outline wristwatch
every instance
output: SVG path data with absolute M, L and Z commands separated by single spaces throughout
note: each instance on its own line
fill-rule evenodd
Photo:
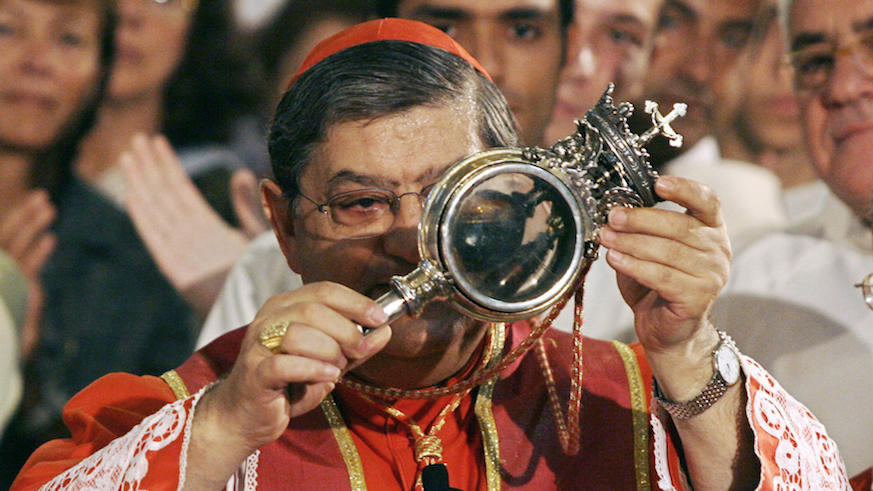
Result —
M 712 353 L 714 375 L 710 381 L 698 395 L 690 400 L 683 402 L 676 402 L 668 400 L 659 387 L 656 378 L 653 384 L 654 399 L 674 418 L 684 420 L 691 418 L 703 412 L 714 404 L 724 395 L 728 388 L 738 382 L 741 371 L 739 353 L 734 342 L 725 332 L 717 330 L 720 340 Z

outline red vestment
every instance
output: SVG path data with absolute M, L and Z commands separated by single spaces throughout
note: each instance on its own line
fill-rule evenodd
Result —
M 444 455 L 453 488 L 485 490 L 486 478 L 482 426 L 494 425 L 499 443 L 499 477 L 501 489 L 561 490 L 574 489 L 638 489 L 650 485 L 652 489 L 682 489 L 679 461 L 668 416 L 647 414 L 652 377 L 639 345 L 632 350 L 622 345 L 585 338 L 583 402 L 581 417 L 582 441 L 579 455 L 566 455 L 560 447 L 541 369 L 531 351 L 505 370 L 490 394 L 490 418 L 472 414 L 473 397 L 464 402 L 443 428 Z M 54 478 L 47 489 L 116 489 L 176 489 L 185 475 L 184 459 L 190 421 L 201 389 L 231 369 L 245 331 L 240 329 L 223 337 L 196 353 L 176 371 L 172 391 L 162 379 L 115 374 L 99 380 L 74 397 L 66 407 L 65 417 L 74 439 L 47 443 L 32 456 L 12 487 L 13 491 L 34 489 Z M 839 453 L 818 422 L 754 362 L 744 357 L 749 421 L 756 436 L 756 452 L 762 463 L 761 490 L 800 485 L 807 489 L 847 489 L 848 483 Z M 280 438 L 249 456 L 227 487 L 234 489 L 299 489 L 353 489 L 355 472 L 348 448 L 344 453 L 335 435 L 338 423 L 329 423 L 329 412 L 317 409 L 292 420 Z M 344 389 L 333 393 L 348 431 L 368 489 L 408 489 L 415 470 L 408 430 Z M 568 394 L 571 338 L 564 332 L 549 332 L 545 339 L 559 394 Z M 401 401 L 425 429 L 441 408 L 440 402 Z M 526 323 L 514 323 L 507 334 L 507 344 L 516 345 L 530 331 Z M 92 458 L 58 476 L 61 472 L 93 453 Z M 174 402 L 175 395 L 196 394 Z M 128 430 L 155 411 L 132 431 Z
M 851 480 L 851 485 L 853 490 L 860 491 L 873 491 L 873 467 L 867 469 L 861 473 L 855 476 Z

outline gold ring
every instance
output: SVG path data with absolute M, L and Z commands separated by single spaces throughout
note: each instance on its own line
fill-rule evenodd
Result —
M 282 340 L 288 329 L 288 323 L 282 322 L 277 322 L 262 330 L 259 334 L 260 343 L 265 347 L 274 353 L 278 352 Z

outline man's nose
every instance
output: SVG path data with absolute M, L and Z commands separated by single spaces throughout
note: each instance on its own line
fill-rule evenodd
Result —
M 129 28 L 137 28 L 141 27 L 144 21 L 145 11 L 149 6 L 142 0 L 121 0 L 117 3 L 119 15 L 119 26 Z
M 579 81 L 587 81 L 592 79 L 598 71 L 598 58 L 590 45 L 583 45 L 578 51 L 575 57 L 570 60 L 570 64 L 568 68 L 568 73 L 571 79 Z
M 480 29 L 476 34 L 472 44 L 471 54 L 477 59 L 492 78 L 499 88 L 504 78 L 504 62 L 501 49 L 499 45 L 500 41 L 494 37 L 491 33 Z
M 695 42 L 691 43 L 687 46 L 675 48 L 684 50 L 684 59 L 678 68 L 683 71 L 689 79 L 702 85 L 709 84 L 716 69 L 713 65 L 714 61 L 715 50 L 712 45 L 713 40 L 698 36 Z
M 864 96 L 873 96 L 873 60 L 862 59 L 855 53 L 847 53 L 835 57 L 833 71 L 824 88 L 825 101 L 835 104 L 843 104 Z
M 570 31 L 568 41 L 569 51 L 567 61 L 567 73 L 570 78 L 579 82 L 590 80 L 598 71 L 599 58 L 595 51 L 591 37 L 582 26 L 573 26 Z
M 394 209 L 394 221 L 391 227 L 384 236 L 384 247 L 387 254 L 404 259 L 411 264 L 417 264 L 420 259 L 418 247 L 418 227 L 422 217 L 422 198 L 413 192 L 399 197 Z
M 20 66 L 23 71 L 31 75 L 43 77 L 53 72 L 52 67 L 57 64 L 58 59 L 56 50 L 52 49 L 51 44 L 49 40 L 35 37 L 35 38 L 28 40 L 26 48 L 20 52 Z

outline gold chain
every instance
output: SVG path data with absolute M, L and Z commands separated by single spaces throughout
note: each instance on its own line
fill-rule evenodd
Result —
M 582 401 L 583 355 L 582 321 L 584 288 L 584 281 L 575 292 L 574 302 L 573 361 L 571 369 L 571 388 L 566 416 L 560 405 L 553 374 L 548 359 L 542 336 L 551 326 L 569 299 L 569 295 L 554 305 L 545 319 L 531 330 L 531 334 L 498 363 L 489 364 L 491 357 L 495 355 L 494 345 L 500 330 L 505 330 L 505 325 L 492 323 L 489 327 L 489 346 L 482 363 L 484 369 L 477 368 L 471 377 L 445 387 L 407 390 L 396 388 L 386 388 L 362 383 L 345 377 L 339 383 L 357 391 L 361 397 L 373 404 L 379 405 L 391 416 L 407 425 L 415 438 L 414 456 L 417 462 L 436 463 L 442 461 L 442 441 L 435 435 L 443 426 L 448 415 L 455 410 L 463 398 L 475 387 L 498 376 L 502 371 L 536 344 L 537 358 L 544 376 L 547 392 L 555 417 L 559 440 L 565 453 L 569 455 L 577 455 L 581 444 L 580 418 Z M 427 433 L 414 421 L 401 411 L 387 404 L 375 401 L 370 395 L 382 399 L 436 399 L 447 395 L 454 395 L 452 401 L 444 407 Z M 416 477 L 416 487 L 421 487 L 421 473 Z M 582 273 L 582 279 L 586 276 L 590 263 Z
M 352 379 L 347 375 L 337 382 L 359 392 L 385 399 L 435 399 L 454 394 L 465 392 L 497 376 L 511 364 L 529 350 L 551 326 L 569 299 L 568 295 L 553 306 L 545 320 L 532 329 L 531 333 L 498 363 L 494 364 L 476 372 L 469 378 L 444 387 L 406 390 L 392 387 L 382 387 L 366 384 Z M 501 329 L 506 328 L 503 323 L 491 324 L 492 331 L 497 325 Z
M 490 409 L 491 398 L 497 378 L 495 377 L 482 384 L 475 405 L 475 412 L 482 429 L 485 460 L 487 487 L 489 491 L 500 491 L 499 450 L 495 421 Z M 350 433 L 331 395 L 321 403 L 321 408 L 329 422 L 349 473 L 352 489 L 362 491 L 366 489 L 360 457 L 356 450 Z M 430 458 L 438 456 L 441 461 L 441 443 L 434 433 L 440 430 L 445 422 L 447 415 L 453 411 L 468 392 L 456 397 L 441 411 L 436 424 L 432 425 L 430 432 L 435 438 L 430 438 L 422 432 L 419 425 L 415 425 L 419 435 L 424 435 L 420 442 L 416 442 L 415 454 L 417 462 L 421 458 Z M 487 368 L 495 364 L 495 356 L 503 351 L 505 340 L 505 326 L 501 324 L 492 324 L 489 329 L 489 337 L 487 349 L 483 356 L 482 364 Z M 416 485 L 421 485 L 419 474 Z M 370 400 L 365 394 L 358 394 L 364 398 Z M 440 449 L 433 448 L 438 441 Z
M 359 391 L 359 396 L 373 405 L 379 407 L 396 420 L 405 424 L 413 434 L 414 442 L 414 456 L 416 463 L 428 465 L 443 462 L 442 450 L 443 452 L 442 441 L 437 434 L 445 424 L 449 415 L 453 413 L 461 403 L 462 399 L 468 395 L 474 386 L 470 386 L 463 391 L 455 393 L 450 401 L 440 412 L 435 420 L 426 433 L 416 421 L 399 409 L 384 401 L 373 398 L 364 391 Z M 495 355 L 496 345 L 501 337 L 499 330 L 505 329 L 505 325 L 493 323 L 489 325 L 487 349 L 483 354 L 479 364 L 481 368 L 476 368 L 474 374 L 482 371 Z M 416 486 L 421 489 L 421 472 L 416 475 Z
M 537 358 L 545 379 L 548 397 L 554 414 L 559 440 L 565 453 L 569 455 L 574 455 L 578 453 L 581 443 L 580 418 L 582 401 L 583 355 L 582 317 L 584 289 L 580 286 L 575 295 L 573 341 L 573 359 L 571 371 L 571 385 L 566 416 L 562 409 L 558 396 L 553 373 L 548 360 L 545 344 L 542 339 L 539 339 L 536 348 Z

